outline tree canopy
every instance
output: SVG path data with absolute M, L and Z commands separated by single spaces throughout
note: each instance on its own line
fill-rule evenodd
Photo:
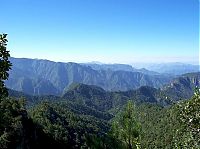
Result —
M 11 62 L 9 60 L 10 55 L 8 50 L 7 49 L 7 42 L 8 42 L 7 38 L 7 34 L 0 34 L 0 97 L 7 96 L 8 96 L 8 94 L 7 90 L 5 86 L 4 80 L 7 80 L 9 76 L 9 73 L 8 72 L 11 68 Z

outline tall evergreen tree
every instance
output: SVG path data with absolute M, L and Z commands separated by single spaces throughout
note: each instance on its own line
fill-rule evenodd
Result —
M 124 148 L 131 149 L 139 149 L 140 147 L 140 138 L 141 126 L 139 122 L 137 122 L 136 117 L 135 108 L 134 104 L 130 101 L 129 101 L 126 106 L 125 110 L 121 113 L 120 118 L 113 122 L 112 131 L 112 133 L 113 137 L 117 139 L 124 144 Z

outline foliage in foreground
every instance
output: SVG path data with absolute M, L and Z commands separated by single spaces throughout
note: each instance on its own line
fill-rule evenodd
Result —
M 185 148 L 183 149 L 192 148 L 200 148 L 200 90 L 198 89 L 196 89 L 194 96 L 189 100 L 177 105 L 178 115 L 178 119 L 180 122 L 181 126 L 178 130 L 177 128 L 175 139 L 175 146 L 178 148 Z
M 9 51 L 8 51 L 6 46 L 8 41 L 6 37 L 7 37 L 7 34 L 0 34 L 0 98 L 2 98 L 4 96 L 8 96 L 8 94 L 7 90 L 5 86 L 4 80 L 7 80 L 9 76 L 9 73 L 8 72 L 11 68 L 11 64 L 9 60 L 8 59 L 10 56 Z

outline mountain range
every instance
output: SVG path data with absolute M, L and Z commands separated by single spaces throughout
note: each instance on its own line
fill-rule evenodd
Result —
M 124 91 L 136 89 L 142 86 L 148 86 L 156 88 L 160 88 L 171 82 L 177 76 L 173 74 L 164 74 L 149 70 L 145 69 L 137 69 L 129 65 L 123 64 L 105 64 L 87 63 L 81 64 L 69 62 L 70 63 L 55 62 L 47 60 L 32 59 L 20 58 L 11 58 L 10 60 L 12 63 L 12 70 L 8 73 L 10 74 L 9 78 L 6 82 L 7 87 L 14 90 L 23 92 L 27 94 L 34 95 L 61 95 L 66 92 L 69 88 L 71 84 L 76 83 L 80 83 L 90 85 L 95 85 L 100 87 L 107 91 Z M 187 70 L 193 70 L 189 64 Z
M 56 62 L 45 60 L 32 59 L 20 58 L 12 58 L 9 60 L 13 63 L 12 70 L 8 73 L 10 74 L 9 79 L 6 83 L 7 87 L 14 90 L 21 91 L 27 94 L 34 95 L 60 95 L 67 90 L 72 83 L 81 83 L 91 85 L 95 85 L 109 91 L 124 91 L 132 89 L 136 89 L 142 86 L 150 86 L 158 88 L 170 82 L 175 76 L 169 75 L 165 75 L 143 69 L 135 69 L 128 65 L 117 64 L 115 65 L 109 65 L 97 66 L 93 66 L 84 64 L 70 63 L 72 62 L 66 63 Z
M 180 114 L 178 113 L 176 107 L 182 102 L 179 100 L 185 100 L 191 97 L 196 86 L 200 87 L 200 72 L 183 74 L 175 78 L 169 83 L 158 88 L 147 86 L 142 86 L 136 89 L 125 91 L 108 91 L 98 86 L 79 83 L 73 83 L 65 90 L 63 92 L 61 96 L 47 95 L 32 96 L 27 94 L 9 89 L 9 94 L 10 98 L 3 100 L 5 102 L 1 105 L 5 105 L 8 107 L 5 103 L 9 104 L 9 108 L 16 108 L 9 113 L 7 109 L 3 113 L 3 120 L 13 120 L 11 113 L 14 115 L 14 122 L 7 123 L 3 121 L 3 126 L 11 127 L 19 126 L 16 124 L 22 124 L 17 131 L 11 133 L 13 137 L 9 140 L 16 140 L 16 144 L 20 149 L 23 146 L 37 148 L 72 148 L 70 147 L 80 148 L 84 147 L 88 140 L 96 145 L 96 140 L 103 139 L 103 145 L 107 144 L 113 148 L 116 143 L 112 144 L 113 141 L 108 138 L 107 134 L 110 133 L 111 126 L 122 112 L 127 101 L 133 101 L 135 104 L 137 120 L 141 123 L 143 137 L 141 144 L 142 148 L 154 148 L 158 146 L 161 148 L 174 148 L 172 143 L 175 135 L 172 133 L 182 127 L 176 119 Z M 196 112 L 198 109 L 198 100 L 194 99 L 188 101 L 197 105 Z M 25 97 L 27 102 L 26 106 L 27 110 L 25 109 L 24 100 L 17 100 L 21 97 Z M 188 107 L 188 103 L 184 103 L 181 110 Z M 93 148 L 105 148 L 97 146 Z M 45 83 L 41 85 L 45 88 Z M 23 108 L 19 105 L 24 105 Z M 125 71 L 129 73 L 131 71 Z M 16 110 L 17 107 L 20 110 Z M 18 105 L 17 102 L 21 103 Z
M 10 96 L 19 97 L 23 96 L 27 98 L 30 104 L 35 103 L 46 100 L 51 101 L 66 101 L 74 103 L 78 103 L 80 107 L 80 105 L 88 107 L 91 109 L 94 109 L 101 112 L 109 111 L 113 109 L 117 110 L 117 107 L 122 107 L 128 100 L 132 100 L 136 103 L 150 103 L 157 104 L 163 106 L 170 105 L 178 101 L 183 100 L 190 98 L 193 94 L 196 87 L 200 87 L 200 73 L 191 73 L 180 76 L 182 77 L 176 78 L 167 85 L 157 89 L 149 86 L 143 86 L 137 89 L 126 91 L 107 91 L 98 86 L 92 85 L 88 85 L 80 83 L 74 83 L 70 85 L 68 89 L 61 96 L 49 95 L 31 96 L 24 93 L 15 91 L 13 90 L 9 90 Z
M 196 87 L 200 87 L 200 73 L 189 73 L 191 74 L 186 74 L 174 79 L 170 84 L 166 85 L 161 88 L 157 89 L 152 87 L 147 86 L 143 86 L 139 88 L 134 90 L 124 91 L 106 91 L 99 87 L 91 85 L 79 84 L 72 84 L 67 92 L 63 94 L 62 98 L 66 99 L 69 101 L 75 101 L 79 103 L 83 103 L 84 105 L 91 106 L 95 109 L 99 108 L 105 110 L 105 111 L 109 110 L 113 107 L 117 107 L 124 104 L 125 103 L 129 100 L 133 100 L 137 103 L 152 103 L 162 105 L 162 106 L 169 105 L 176 102 L 180 100 L 184 100 L 190 98 L 193 94 Z M 94 104 L 98 102 L 98 105 Z
M 13 88 L 9 89 L 9 98 L 4 100 L 4 105 L 8 104 L 12 108 L 16 108 L 11 110 L 15 117 L 13 122 L 7 123 L 3 123 L 3 126 L 15 127 L 17 124 L 21 124 L 17 132 L 12 132 L 13 136 L 21 135 L 10 139 L 11 140 L 16 140 L 16 145 L 21 149 L 23 145 L 29 148 L 71 148 L 75 146 L 75 148 L 81 148 L 85 146 L 88 141 L 96 146 L 95 148 L 104 148 L 96 145 L 96 141 L 103 139 L 104 144 L 108 144 L 110 148 L 114 148 L 116 143 L 112 143 L 107 134 L 109 134 L 113 124 L 123 110 L 128 101 L 135 103 L 136 113 L 137 120 L 141 123 L 143 136 L 141 144 L 142 148 L 154 148 L 158 146 L 161 148 L 174 148 L 172 142 L 167 141 L 175 138 L 173 132 L 182 127 L 177 121 L 173 119 L 180 115 L 177 111 L 176 106 L 184 100 L 191 98 L 196 87 L 200 87 L 200 72 L 183 74 L 179 76 L 171 75 L 161 74 L 147 70 L 144 72 L 137 72 L 138 70 L 125 65 L 105 66 L 99 69 L 83 64 L 69 63 L 57 63 L 45 60 L 16 59 L 12 59 L 13 65 L 9 80 L 7 82 L 7 88 L 9 84 L 20 90 L 16 92 Z M 12 120 L 11 115 L 5 110 L 3 117 L 6 120 Z M 197 99 L 188 101 L 197 105 Z M 118 87 L 117 89 L 110 88 L 112 85 Z M 17 102 L 24 107 L 17 106 Z M 21 97 L 27 100 L 19 100 Z M 183 106 L 188 107 L 187 102 Z M 25 106 L 24 101 L 27 101 Z
M 89 66 L 93 69 L 96 70 L 105 70 L 120 71 L 124 71 L 135 72 L 139 72 L 144 74 L 153 75 L 159 75 L 159 73 L 157 72 L 148 70 L 144 68 L 137 69 L 131 66 L 132 65 L 124 64 L 105 64 L 97 63 L 93 62 L 95 63 L 81 63 L 82 65 Z

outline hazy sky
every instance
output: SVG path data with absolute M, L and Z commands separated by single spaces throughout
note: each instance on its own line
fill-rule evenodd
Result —
M 98 61 L 109 63 L 122 63 L 145 62 L 188 62 L 193 63 L 198 62 L 199 58 L 199 0 L 0 0 L 1 10 L 0 16 L 1 20 L 0 25 L 0 32 L 8 33 L 9 42 L 8 47 L 11 52 L 11 56 L 16 57 L 39 58 L 60 61 L 73 61 L 77 62 Z

